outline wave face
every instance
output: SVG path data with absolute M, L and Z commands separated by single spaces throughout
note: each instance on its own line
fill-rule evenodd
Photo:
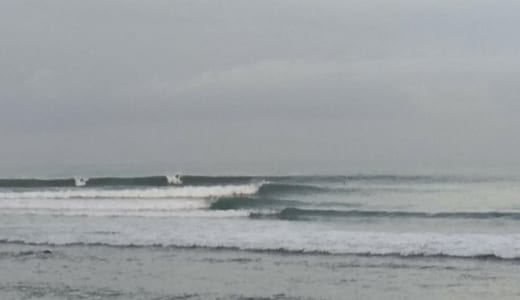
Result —
M 358 176 L 224 176 L 160 175 L 140 177 L 72 177 L 68 179 L 0 179 L 0 240 L 11 242 L 63 244 L 72 243 L 98 243 L 112 245 L 144 245 L 226 247 L 258 251 L 320 252 L 335 254 L 377 255 L 481 257 L 490 256 L 507 259 L 518 258 L 520 251 L 520 206 L 518 202 L 520 182 L 513 178 L 472 178 L 441 176 L 362 175 Z M 100 236 L 94 232 L 114 232 L 114 236 Z

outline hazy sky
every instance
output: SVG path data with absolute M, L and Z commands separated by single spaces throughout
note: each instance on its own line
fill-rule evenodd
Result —
M 44 1 L 0 0 L 0 174 L 16 174 L 72 172 L 151 172 L 155 171 L 281 173 L 340 173 L 411 170 L 520 169 L 520 1 L 514 0 L 354 0 L 278 0 L 223 1 L 51 0 Z

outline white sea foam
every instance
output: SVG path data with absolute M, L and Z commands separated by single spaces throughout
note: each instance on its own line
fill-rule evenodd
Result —
M 31 243 L 70 244 L 71 243 L 98 243 L 123 246 L 128 245 L 153 245 L 174 246 L 227 247 L 248 250 L 280 250 L 303 252 L 321 252 L 335 254 L 424 256 L 440 256 L 467 257 L 490 256 L 506 259 L 520 258 L 520 234 L 443 233 L 429 232 L 415 233 L 367 232 L 335 230 L 325 226 L 300 222 L 254 221 L 243 218 L 206 219 L 202 221 L 197 218 L 148 218 L 145 222 L 134 219 L 99 218 L 93 223 L 90 219 L 55 222 L 50 226 L 47 219 L 32 218 L 30 226 L 12 226 L 13 222 L 23 224 L 27 221 L 13 217 L 10 222 L 11 229 L 0 229 L 0 240 L 21 241 Z M 117 233 L 109 236 L 101 236 L 90 233 L 97 231 L 108 231 Z M 233 212 L 223 212 L 228 215 Z M 42 222 L 40 227 L 37 222 Z
M 240 211 L 234 210 L 222 211 L 208 210 L 211 200 L 196 198 L 156 199 L 97 199 L 0 199 L 0 215 L 41 215 L 64 216 L 114 216 L 121 217 L 125 216 L 154 217 L 247 217 L 249 212 L 244 210 Z
M 257 193 L 262 184 L 249 184 L 245 185 L 202 186 L 191 186 L 160 188 L 132 189 L 65 189 L 51 190 L 29 191 L 18 192 L 12 191 L 6 191 L 0 192 L 0 199 L 95 199 L 99 198 L 110 199 L 134 199 L 189 198 L 206 198 L 245 195 L 251 195 Z
M 173 185 L 181 185 L 183 183 L 180 175 L 176 174 L 177 175 L 166 175 L 167 180 L 168 184 Z
M 74 178 L 75 186 L 78 187 L 82 187 L 86 185 L 89 179 L 89 178 L 80 177 L 76 177 Z
M 249 212 L 241 210 L 233 210 L 219 211 L 199 209 L 192 209 L 192 210 L 185 208 L 177 210 L 173 209 L 119 209 L 109 208 L 94 209 L 90 208 L 86 209 L 49 209 L 51 208 L 35 209 L 24 208 L 22 209 L 6 209 L 0 212 L 0 215 L 5 214 L 13 215 L 46 216 L 86 217 L 141 217 L 152 218 L 159 217 L 164 218 L 168 217 L 183 218 L 235 218 L 239 217 L 243 218 L 248 216 Z M 198 205 L 191 205 L 194 207 Z
M 17 210 L 45 210 L 57 212 L 62 211 L 80 211 L 78 212 L 100 211 L 104 210 L 109 211 L 162 211 L 181 210 L 200 209 L 209 207 L 207 201 L 200 199 L 134 199 L 128 200 L 118 199 L 24 199 L 20 200 L 0 199 L 0 208 L 3 212 Z

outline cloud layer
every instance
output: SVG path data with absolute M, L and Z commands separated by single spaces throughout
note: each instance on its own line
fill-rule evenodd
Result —
M 86 166 L 98 172 L 121 172 L 127 169 L 137 172 L 182 169 L 188 172 L 308 172 L 333 173 L 440 169 L 447 172 L 457 169 L 518 169 L 517 154 L 520 150 L 518 114 L 519 110 L 520 44 L 515 31 L 520 25 L 518 1 L 347 1 L 226 1 L 225 5 L 218 1 L 69 1 L 59 0 L 39 2 L 7 0 L 0 4 L 0 165 L 3 174 L 47 172 L 51 169 L 78 172 Z

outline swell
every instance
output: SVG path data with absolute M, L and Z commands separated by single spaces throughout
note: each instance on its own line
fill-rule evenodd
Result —
M 379 175 L 346 175 L 326 176 L 320 175 L 276 176 L 217 176 L 195 175 L 178 175 L 172 176 L 164 175 L 160 175 L 133 177 L 98 177 L 86 178 L 85 186 L 166 186 L 172 184 L 171 177 L 178 177 L 180 180 L 178 184 L 199 186 L 204 185 L 216 185 L 245 184 L 254 182 L 265 181 L 280 184 L 277 188 L 281 190 L 288 186 L 304 186 L 311 185 L 310 189 L 317 187 L 324 183 L 335 184 L 342 184 L 350 182 L 383 182 L 394 183 L 405 182 L 428 183 L 451 182 L 477 182 L 495 180 L 504 180 L 505 178 L 460 177 L 452 176 L 419 176 L 397 175 Z M 72 177 L 68 178 L 55 178 L 51 179 L 31 178 L 10 178 L 0 179 L 0 188 L 30 188 L 53 187 L 71 187 L 76 185 L 77 178 Z
M 277 213 L 266 214 L 264 213 L 250 213 L 250 218 L 269 218 L 285 220 L 310 220 L 318 218 L 405 218 L 417 218 L 440 219 L 499 219 L 520 220 L 520 212 L 446 212 L 432 213 L 418 212 L 396 211 L 382 211 L 360 210 L 331 210 L 309 209 L 304 209 L 292 207 L 287 207 Z
M 108 177 L 90 178 L 85 186 L 99 187 L 104 186 L 168 186 L 168 181 L 166 176 L 150 176 L 148 177 L 131 177 L 127 178 L 121 177 Z
M 226 210 L 249 209 L 259 208 L 274 207 L 283 207 L 289 205 L 301 205 L 303 202 L 292 200 L 285 200 L 269 198 L 243 197 L 222 197 L 211 203 L 209 209 L 212 210 Z
M 51 179 L 0 179 L 0 187 L 5 188 L 42 188 L 63 187 L 86 186 L 98 187 L 101 186 L 164 186 L 168 185 L 167 176 L 152 176 L 148 177 L 104 177 L 84 178 L 85 184 L 80 186 L 77 181 L 84 181 L 77 178 Z
M 374 251 L 357 251 L 353 252 L 345 251 L 309 250 L 303 249 L 293 249 L 281 247 L 279 248 L 260 248 L 248 247 L 226 246 L 212 246 L 193 244 L 188 245 L 155 243 L 145 244 L 124 244 L 97 242 L 82 242 L 60 243 L 36 242 L 28 242 L 20 240 L 14 240 L 0 239 L 0 244 L 11 245 L 38 246 L 43 246 L 51 248 L 62 247 L 103 247 L 121 249 L 135 249 L 152 248 L 169 249 L 192 250 L 227 251 L 239 251 L 268 254 L 291 255 L 310 255 L 333 256 L 381 257 L 394 257 L 406 259 L 428 258 L 451 259 L 491 260 L 504 261 L 511 261 L 520 262 L 520 256 L 505 256 L 494 253 L 472 254 L 452 254 L 440 252 L 421 252 L 413 251 L 407 252 L 403 251 L 399 252 L 395 251 L 382 252 Z M 52 254 L 52 250 L 46 250 L 42 252 L 46 255 Z
M 166 186 L 174 184 L 190 185 L 194 186 L 217 185 L 244 184 L 250 183 L 256 177 L 246 176 L 179 176 L 158 175 L 154 176 L 132 177 L 99 177 L 85 178 L 85 184 L 80 186 L 94 187 L 127 186 L 150 186 L 155 187 Z M 4 179 L 0 179 L 0 188 L 29 188 L 62 187 L 71 187 L 78 186 L 78 178 L 70 177 L 72 178 L 42 179 L 34 178 Z M 177 177 L 181 180 L 177 182 L 170 179 Z
M 300 184 L 278 183 L 266 182 L 268 183 L 263 184 L 257 193 L 262 196 L 281 195 L 289 194 L 294 195 L 294 194 L 299 195 L 322 193 L 335 191 L 335 189 L 328 188 L 315 185 L 304 184 Z
M 60 187 L 71 187 L 75 186 L 75 180 L 72 178 L 68 179 L 0 179 L 0 188 L 27 188 Z

